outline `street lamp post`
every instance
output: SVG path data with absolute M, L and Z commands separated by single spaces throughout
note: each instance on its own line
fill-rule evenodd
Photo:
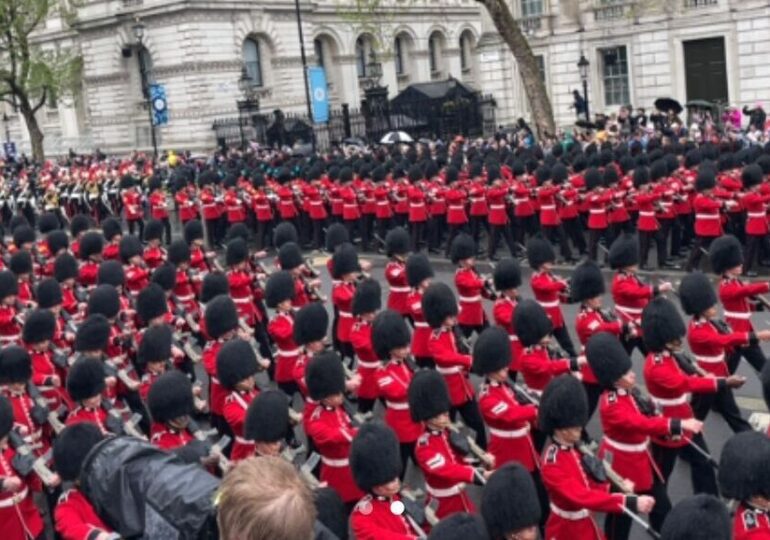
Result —
M 308 117 L 308 122 L 311 127 L 311 143 L 313 152 L 315 152 L 316 144 L 315 130 L 313 128 L 313 118 L 310 91 L 307 70 L 307 62 L 302 25 L 300 4 L 300 0 L 295 0 L 295 14 L 298 30 L 303 76 L 306 104 Z
M 132 28 L 134 36 L 137 41 L 137 52 L 141 81 L 143 97 L 147 108 L 149 120 L 152 145 L 153 149 L 154 160 L 157 161 L 158 155 L 157 143 L 152 108 L 147 69 L 143 52 L 143 42 L 145 30 L 144 25 L 138 18 Z
M 4 128 L 5 140 L 5 142 L 10 142 L 10 132 L 9 125 L 10 119 L 7 114 L 4 111 L 2 119 Z
M 588 60 L 581 51 L 581 56 L 577 65 L 579 70 L 580 77 L 582 81 L 583 89 L 583 95 L 585 103 L 585 107 L 586 121 L 590 122 L 589 102 L 588 89 L 588 72 L 590 64 Z

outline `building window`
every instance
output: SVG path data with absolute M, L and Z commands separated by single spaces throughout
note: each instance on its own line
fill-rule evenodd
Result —
M 366 44 L 363 38 L 359 37 L 356 41 L 355 48 L 356 65 L 357 71 L 357 76 L 360 78 L 366 77 L 366 67 L 367 61 L 366 48 Z
M 629 104 L 630 100 L 628 74 L 627 51 L 625 46 L 621 46 L 608 49 L 600 49 L 599 52 L 602 65 L 602 74 L 604 90 L 604 102 L 605 106 L 621 105 Z
M 522 18 L 535 17 L 539 17 L 543 12 L 543 0 L 521 0 L 521 8 Z
M 432 74 L 436 74 L 440 72 L 442 68 L 441 61 L 442 49 L 441 36 L 438 32 L 434 32 L 429 38 L 428 44 L 429 52 L 429 58 L 430 70 Z
M 396 74 L 401 75 L 405 74 L 404 55 L 404 47 L 402 38 L 400 36 L 396 36 L 394 44 L 394 55 Z
M 459 42 L 460 50 L 460 55 L 461 67 L 462 71 L 467 71 L 471 69 L 472 41 L 472 36 L 466 32 L 461 35 Z
M 536 64 L 537 64 L 540 77 L 544 84 L 546 83 L 545 60 L 544 55 L 535 55 Z
M 316 38 L 313 43 L 314 47 L 314 51 L 316 60 L 316 64 L 321 67 L 325 67 L 324 51 L 323 44 L 322 40 L 320 38 Z
M 260 44 L 256 39 L 249 38 L 244 41 L 243 48 L 243 58 L 247 73 L 251 80 L 253 86 L 258 87 L 263 86 L 262 60 L 261 57 Z

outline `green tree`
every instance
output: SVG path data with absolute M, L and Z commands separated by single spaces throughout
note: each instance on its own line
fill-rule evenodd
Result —
M 34 114 L 50 99 L 76 93 L 82 71 L 82 58 L 72 51 L 55 48 L 43 48 L 35 41 L 35 33 L 49 17 L 61 16 L 65 22 L 71 22 L 74 15 L 75 4 L 71 1 L 66 3 L 59 0 L 0 0 L 0 99 L 14 106 L 24 118 L 31 140 L 33 160 L 40 161 L 44 159 L 43 139 L 44 135 Z

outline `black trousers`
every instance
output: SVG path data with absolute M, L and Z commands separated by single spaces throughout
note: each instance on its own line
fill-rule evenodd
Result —
M 744 266 L 744 270 L 747 272 L 752 270 L 756 262 L 757 264 L 761 250 L 762 244 L 765 237 L 756 235 L 746 235 L 746 245 Z
M 751 430 L 751 426 L 742 416 L 734 395 L 731 389 L 725 387 L 714 393 L 700 394 L 693 394 L 691 404 L 695 417 L 699 420 L 704 421 L 709 413 L 712 409 L 721 414 L 734 433 Z
M 128 220 L 128 228 L 130 235 L 134 235 L 137 228 L 138 228 L 138 233 L 140 240 L 143 240 L 144 228 L 144 222 L 142 218 L 137 220 Z
M 415 467 L 417 467 L 417 463 L 414 452 L 416 444 L 416 442 L 412 442 L 408 443 L 399 443 L 401 466 L 401 472 L 399 476 L 399 480 L 403 481 L 406 473 L 408 460 L 411 459 Z
M 761 373 L 767 361 L 765 356 L 759 344 L 755 344 L 739 348 L 736 353 L 727 358 L 728 371 L 732 374 L 736 372 L 741 357 L 745 358 L 757 373 Z
M 650 515 L 650 524 L 655 531 L 660 531 L 663 523 L 672 506 L 666 490 L 666 487 L 653 472 L 654 480 L 652 488 L 648 491 L 639 493 L 639 494 L 652 496 L 655 500 L 655 505 Z M 629 536 L 632 523 L 631 518 L 622 513 L 608 513 L 605 519 L 604 530 L 607 540 L 627 540 Z
M 701 259 L 704 254 L 702 250 L 708 250 L 715 237 L 710 237 L 696 236 L 696 239 L 692 249 L 689 255 L 685 270 L 689 272 L 696 268 L 700 268 L 700 263 Z
M 560 251 L 563 259 L 568 260 L 572 259 L 572 254 L 565 231 L 561 224 L 557 226 L 543 226 L 541 227 L 546 237 L 550 240 L 552 244 L 557 242 L 560 246 Z
M 171 228 L 170 221 L 168 217 L 167 217 L 160 220 L 163 226 L 166 246 L 167 244 L 168 246 L 171 242 Z
M 416 356 L 415 361 L 419 368 L 424 369 L 431 369 L 435 368 L 435 362 L 432 357 L 428 356 Z
M 460 405 L 451 407 L 450 412 L 450 416 L 454 422 L 457 412 L 461 416 L 465 425 L 475 432 L 475 440 L 479 447 L 486 450 L 487 446 L 485 426 L 477 402 L 475 398 L 472 398 Z
M 630 357 L 633 353 L 634 349 L 637 348 L 643 356 L 646 356 L 647 350 L 642 337 L 637 337 L 629 338 L 624 335 L 621 338 L 621 342 Z
M 316 250 L 320 249 L 324 246 L 323 233 L 323 226 L 326 220 L 318 219 L 312 219 L 312 228 L 313 232 L 312 239 L 312 248 Z
M 478 335 L 479 334 L 490 325 L 486 319 L 482 325 L 464 325 L 460 324 L 459 326 L 461 330 L 463 335 L 466 339 L 470 338 L 475 331 Z
M 666 483 L 667 483 L 676 462 L 677 457 L 681 457 L 690 464 L 691 479 L 694 493 L 705 493 L 719 496 L 715 471 L 706 458 L 699 452 L 689 445 L 679 448 L 669 448 L 652 443 L 652 454 Z M 692 442 L 708 453 L 708 448 L 702 434 L 692 436 Z
M 441 244 L 441 240 L 443 237 L 446 226 L 446 214 L 437 214 L 439 215 L 434 215 L 429 218 L 427 226 L 428 246 L 430 250 L 438 250 Z
M 508 225 L 491 225 L 489 235 L 488 255 L 490 258 L 494 257 L 497 251 L 497 246 L 499 238 L 502 235 L 508 247 L 510 253 L 513 258 L 517 252 L 511 229 Z
M 525 244 L 525 235 L 531 237 L 535 235 L 539 228 L 538 216 L 534 215 L 528 216 L 516 217 L 515 236 L 517 242 L 523 245 Z
M 606 229 L 589 229 L 589 235 L 588 256 L 590 260 L 596 262 L 598 259 L 598 248 L 600 239 L 605 235 Z
M 452 242 L 457 235 L 464 230 L 465 226 L 457 224 L 449 225 L 448 231 L 448 235 L 445 252 L 445 257 L 448 258 L 450 257 L 450 251 Z
M 375 405 L 377 400 L 376 398 L 364 398 L 358 397 L 358 405 L 357 409 L 359 413 L 365 414 L 373 411 Z
M 481 230 L 488 227 L 488 224 L 486 216 L 470 216 L 470 222 L 471 236 L 472 236 L 476 246 L 477 253 L 481 252 L 480 251 L 480 238 Z
M 413 251 L 416 252 L 420 250 L 420 247 L 423 240 L 425 225 L 426 222 L 422 221 L 416 221 L 410 222 L 411 242 Z
M 575 349 L 567 328 L 563 325 L 564 326 L 557 327 L 553 329 L 553 335 L 563 350 L 571 357 L 576 357 L 577 353 Z
M 574 247 L 578 250 L 580 254 L 585 254 L 587 247 L 582 224 L 578 218 L 571 219 L 567 219 L 563 220 L 562 227 L 567 233 Z
M 586 383 L 584 380 L 583 385 L 585 390 L 588 401 L 588 407 L 589 405 L 588 414 L 588 419 L 591 419 L 596 409 L 603 390 L 601 386 L 597 384 L 593 383 Z

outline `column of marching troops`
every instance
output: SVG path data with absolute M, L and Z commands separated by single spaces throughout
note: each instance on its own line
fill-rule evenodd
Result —
M 472 236 L 458 231 L 451 239 L 448 255 L 456 266 L 455 289 L 436 281 L 427 256 L 411 252 L 414 235 L 395 227 L 386 234 L 388 301 L 383 310 L 380 282 L 368 277 L 345 224 L 330 225 L 325 232 L 332 286 L 331 350 L 327 344 L 330 322 L 317 271 L 303 258 L 296 229 L 289 221 L 276 227 L 273 238 L 278 254 L 268 274 L 263 252 L 250 250 L 248 227 L 235 223 L 225 233 L 224 267 L 204 246 L 203 226 L 197 219 L 186 220 L 183 238 L 164 246 L 162 221 L 149 221 L 143 232 L 144 244 L 110 217 L 95 231 L 86 215 L 72 216 L 69 233 L 52 225 L 44 214 L 38 224 L 45 236 L 39 239 L 30 225 L 16 225 L 0 271 L 0 440 L 0 525 L 9 538 L 36 538 L 44 528 L 32 494 L 43 493 L 62 538 L 109 538 L 113 534 L 78 488 L 80 467 L 89 450 L 108 434 L 140 437 L 223 475 L 233 462 L 255 455 L 277 455 L 297 445 L 295 428 L 300 427 L 320 462 L 316 483 L 330 487 L 347 507 L 355 539 L 423 537 L 437 520 L 479 526 L 466 486 L 483 484 L 481 514 L 492 538 L 534 538 L 539 528 L 547 538 L 627 538 L 632 523 L 649 514 L 649 528 L 669 538 L 687 538 L 688 524 L 706 531 L 708 538 L 767 538 L 770 533 L 767 435 L 752 432 L 741 416 L 731 391 L 746 382 L 734 373 L 742 357 L 761 373 L 766 360 L 758 343 L 770 340 L 770 330 L 755 331 L 750 320 L 755 301 L 770 290 L 770 282 L 743 283 L 744 252 L 739 239 L 722 233 L 713 241 L 694 229 L 719 281 L 717 289 L 702 273 L 689 273 L 675 289 L 670 283 L 646 284 L 635 274 L 643 257 L 644 235 L 619 234 L 608 250 L 614 309 L 601 306 L 606 286 L 599 267 L 589 261 L 576 267 L 569 282 L 551 273 L 557 256 L 545 236 L 533 235 L 525 246 L 534 300 L 517 297 L 523 278 L 516 259 L 503 259 L 487 277 L 474 268 L 478 247 Z M 693 491 L 703 495 L 672 513 L 665 485 L 679 457 L 690 463 Z M 703 435 L 703 419 L 714 408 L 738 434 L 725 447 L 720 464 L 713 462 Z M 410 460 L 425 478 L 426 507 L 422 509 L 400 485 Z M 574 329 L 581 345 L 573 346 L 560 305 L 567 300 L 581 303 Z M 224 452 L 196 422 L 204 411 L 215 431 L 232 438 Z M 636 386 L 630 356 L 635 349 L 642 351 L 646 395 Z M 711 495 L 738 500 L 732 523 L 722 535 L 724 508 Z M 603 431 L 597 447 L 583 428 L 597 409 Z M 278 389 L 258 389 L 255 376 L 265 369 Z M 208 378 L 208 396 L 197 382 L 194 364 L 200 362 Z M 677 293 L 690 322 L 687 326 L 666 294 Z M 700 192 L 714 178 L 706 169 L 695 180 Z M 370 418 L 379 399 L 385 411 L 381 423 Z M 450 538 L 440 522 L 430 534 L 436 538 Z M 472 371 L 484 378 L 477 392 L 468 377 Z M 607 513 L 602 532 L 591 512 Z M 720 205 L 706 219 L 721 225 Z M 494 302 L 491 321 L 485 313 L 484 298 Z M 683 351 L 685 337 L 693 355 Z

